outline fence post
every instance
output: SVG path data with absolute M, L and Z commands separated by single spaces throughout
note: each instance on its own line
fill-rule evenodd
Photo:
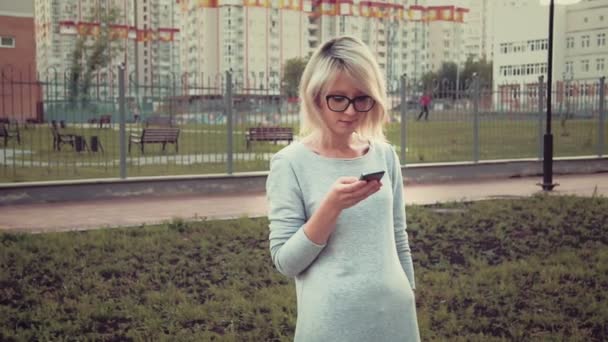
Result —
M 232 76 L 230 71 L 226 71 L 226 102 L 225 104 L 227 128 L 227 173 L 232 175 L 233 171 L 233 131 L 232 94 Z
M 605 96 L 605 76 L 601 76 L 599 84 L 599 116 L 598 139 L 598 157 L 602 157 L 604 152 L 604 148 L 605 138 L 604 134 L 605 116 L 605 100 L 604 102 Z
M 125 66 L 123 62 L 118 66 L 119 88 L 119 147 L 120 169 L 120 179 L 127 179 L 126 154 L 126 147 L 125 106 Z
M 474 128 L 473 137 L 473 160 L 476 164 L 480 158 L 480 150 L 479 127 L 479 111 L 480 89 L 480 83 L 479 76 L 474 72 L 473 79 L 473 107 L 474 121 L 473 130 Z
M 543 120 L 544 116 L 543 115 L 544 111 L 543 109 L 545 101 L 544 97 L 545 95 L 544 80 L 544 76 L 540 75 L 538 79 L 538 121 L 538 159 L 541 160 L 543 159 L 543 134 L 544 136 L 543 129 Z
M 400 133 L 400 152 L 401 164 L 404 165 L 406 164 L 406 129 L 407 109 L 406 74 L 403 74 L 400 79 L 400 128 L 401 126 Z

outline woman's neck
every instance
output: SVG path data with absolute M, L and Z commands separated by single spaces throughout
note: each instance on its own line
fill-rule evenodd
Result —
M 360 138 L 357 134 L 352 134 L 351 136 L 343 138 L 319 135 L 313 135 L 303 142 L 310 147 L 313 151 L 323 156 L 341 158 L 351 158 L 358 157 L 366 153 L 369 147 L 369 143 Z

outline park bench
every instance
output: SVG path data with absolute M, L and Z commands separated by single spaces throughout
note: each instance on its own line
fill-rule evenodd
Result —
M 111 125 L 112 115 L 108 114 L 104 115 L 101 115 L 98 120 L 99 128 L 103 128 L 105 123 L 109 128 Z
M 111 124 L 112 115 L 108 114 L 104 115 L 101 115 L 99 118 L 95 117 L 88 119 L 87 123 L 92 124 L 97 124 L 99 128 L 103 128 L 105 123 L 110 128 Z
M 4 142 L 4 146 L 7 146 L 9 138 L 16 138 L 17 143 L 20 144 L 21 141 L 19 127 L 17 122 L 12 123 L 4 121 L 0 122 L 0 138 L 2 138 Z
M 60 132 L 60 128 L 55 120 L 51 120 L 51 127 L 53 139 L 53 150 L 61 151 L 61 144 L 67 144 L 72 146 L 72 148 L 76 148 L 75 147 L 76 134 L 67 134 Z M 65 122 L 61 126 L 65 129 Z
M 139 144 L 142 155 L 144 152 L 144 145 L 147 144 L 159 143 L 163 145 L 161 146 L 164 152 L 166 144 L 171 143 L 175 144 L 176 153 L 178 150 L 178 144 L 179 128 L 146 128 L 139 134 L 131 133 L 129 142 L 128 150 L 130 154 L 132 144 Z
M 247 149 L 249 149 L 252 141 L 271 141 L 275 143 L 275 144 L 279 141 L 286 141 L 290 144 L 293 140 L 293 129 L 290 127 L 282 127 L 270 126 L 266 127 L 250 127 L 246 133 Z

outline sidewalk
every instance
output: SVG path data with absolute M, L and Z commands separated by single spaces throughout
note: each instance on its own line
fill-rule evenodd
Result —
M 193 220 L 200 219 L 222 219 L 238 217 L 257 217 L 266 215 L 266 200 L 264 192 L 253 194 L 237 194 L 233 195 L 157 197 L 147 198 L 143 197 L 81 202 L 68 202 L 26 205 L 0 206 L 0 230 L 14 230 L 31 232 L 81 230 L 106 227 L 133 226 L 171 221 L 175 219 Z M 472 182 L 444 183 L 440 184 L 406 185 L 405 189 L 406 205 L 425 205 L 439 202 L 468 201 L 497 198 L 507 198 L 528 196 L 542 192 L 537 184 L 543 180 L 539 177 L 530 178 L 487 180 Z M 553 181 L 560 184 L 551 193 L 557 195 L 570 194 L 584 196 L 600 195 L 608 197 L 608 172 L 602 174 L 555 176 Z

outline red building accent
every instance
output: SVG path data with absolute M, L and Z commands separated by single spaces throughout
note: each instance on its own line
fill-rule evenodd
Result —
M 0 15 L 0 36 L 13 38 L 14 47 L 0 47 L 0 118 L 7 118 L 24 122 L 28 119 L 42 121 L 43 116 L 42 99 L 40 85 L 37 80 L 36 68 L 35 26 L 33 17 L 23 17 Z

